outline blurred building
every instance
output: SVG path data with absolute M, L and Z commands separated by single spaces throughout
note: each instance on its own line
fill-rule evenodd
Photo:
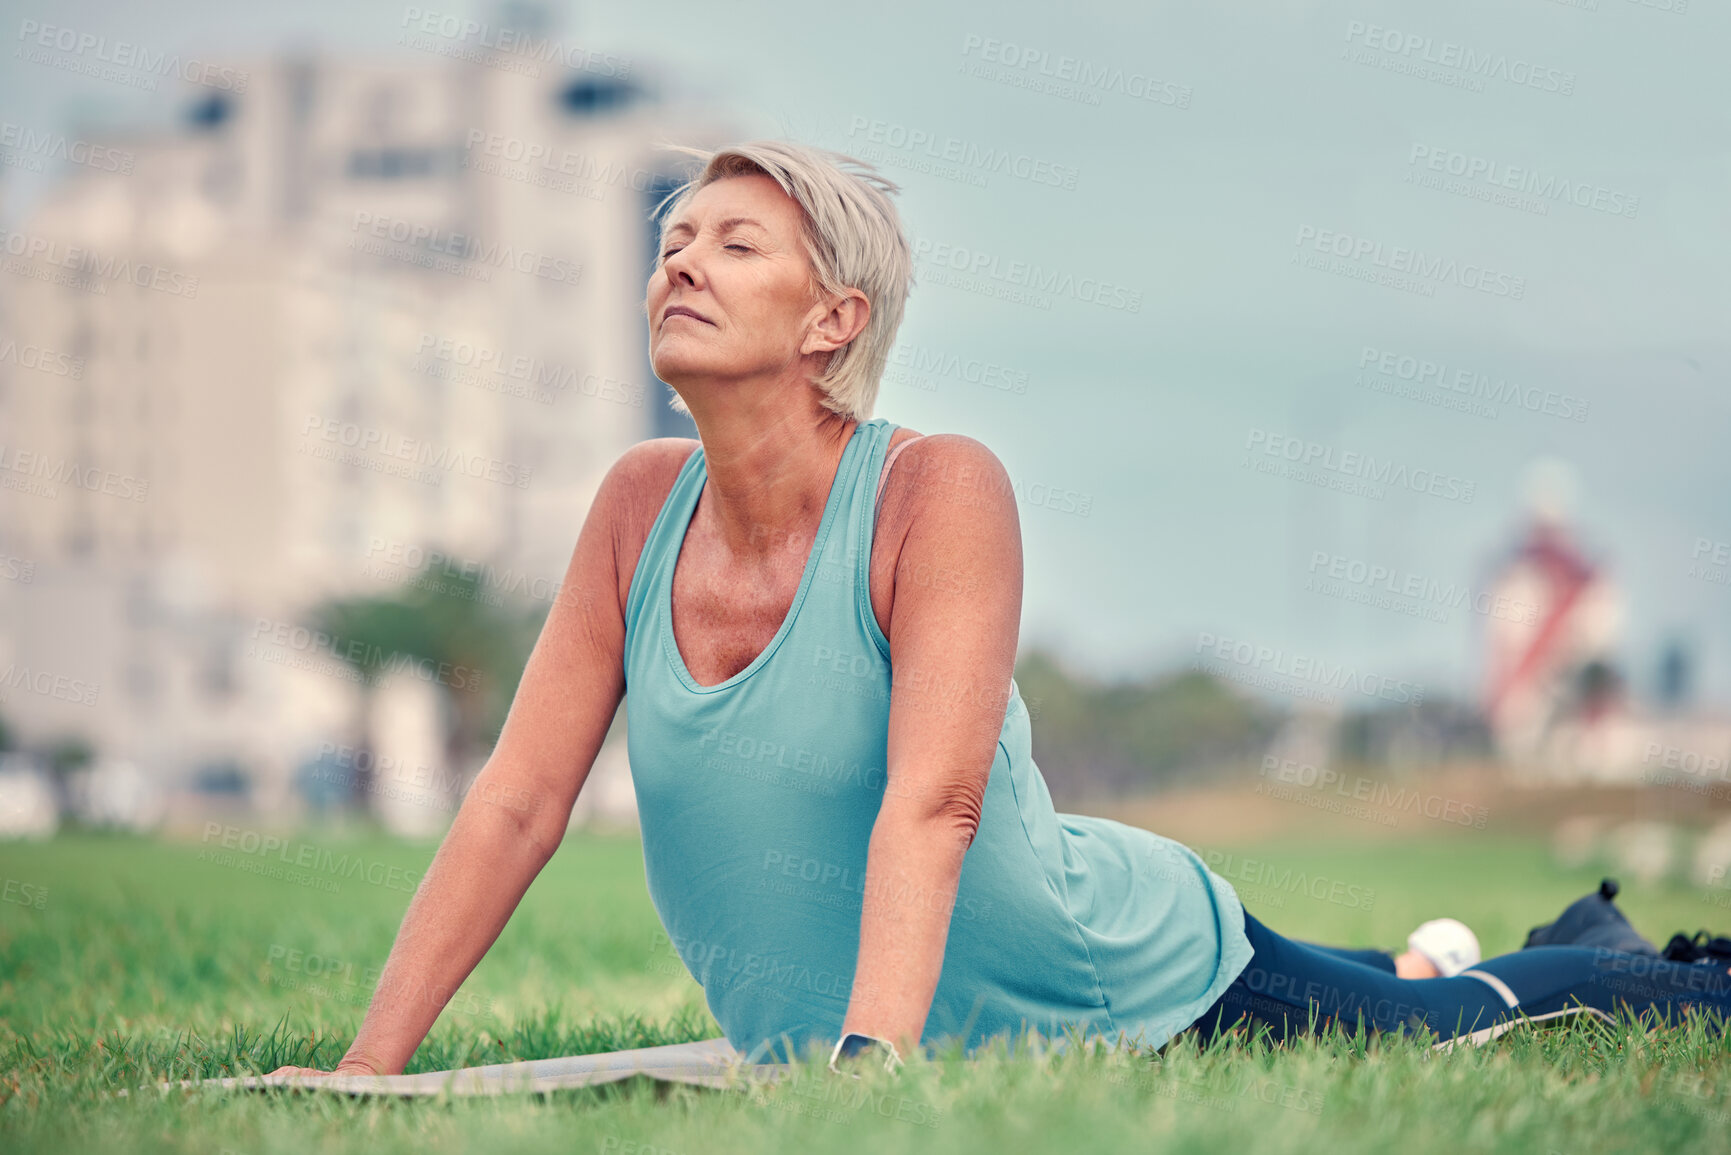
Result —
M 75 732 L 167 782 L 241 767 L 274 806 L 311 750 L 353 733 L 359 692 L 333 657 L 292 630 L 308 606 L 327 597 L 401 589 L 434 549 L 507 597 L 552 599 L 600 477 L 627 446 L 646 437 L 695 433 L 649 370 L 641 303 L 654 249 L 650 210 L 677 182 L 689 161 L 653 147 L 660 140 L 711 147 L 733 135 L 705 114 L 674 107 L 642 63 L 588 50 L 523 6 L 505 10 L 517 33 L 483 42 L 437 25 L 405 35 L 406 53 L 379 61 L 290 54 L 230 62 L 244 83 L 187 87 L 173 128 L 104 139 L 127 171 L 75 167 L 6 239 L 0 287 L 0 342 L 28 352 L 0 362 L 0 657 L 0 714 L 27 743 Z
M 1686 683 L 1685 660 L 1675 642 L 1666 647 L 1655 701 L 1646 701 L 1631 687 L 1623 654 L 1624 596 L 1603 562 L 1591 558 L 1579 542 L 1555 493 L 1536 496 L 1523 532 L 1500 566 L 1488 592 L 1493 612 L 1486 614 L 1484 707 L 1497 754 L 1519 775 L 1565 781 L 1678 783 L 1677 770 L 1697 776 L 1703 789 L 1715 782 L 1731 790 L 1731 720 L 1687 708 L 1681 687 Z M 1495 607 L 1521 607 L 1522 613 L 1499 613 Z
M 1542 508 L 1533 514 L 1524 534 L 1502 566 L 1489 591 L 1493 603 L 1532 609 L 1524 614 L 1487 615 L 1485 706 L 1499 751 L 1508 758 L 1530 758 L 1566 719 L 1597 725 L 1621 710 L 1623 695 L 1616 672 L 1615 651 L 1621 639 L 1622 595 L 1607 574 L 1585 556 L 1559 515 Z

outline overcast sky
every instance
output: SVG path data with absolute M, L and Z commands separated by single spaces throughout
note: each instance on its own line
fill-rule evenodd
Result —
M 963 431 L 992 447 L 1024 490 L 1022 521 L 1028 566 L 1022 644 L 1046 643 L 1096 677 L 1144 671 L 1188 659 L 1202 631 L 1465 693 L 1475 684 L 1481 616 L 1455 609 L 1443 624 L 1316 594 L 1304 581 L 1338 557 L 1437 582 L 1478 582 L 1516 524 L 1535 463 L 1551 458 L 1573 472 L 1581 532 L 1616 574 L 1628 599 L 1623 654 L 1638 690 L 1649 687 L 1661 639 L 1677 634 L 1695 651 L 1705 695 L 1731 703 L 1731 587 L 1688 575 L 1698 541 L 1731 542 L 1731 150 L 1731 14 L 1706 0 L 1481 0 L 1069 5 L 1018 2 L 862 5 L 667 0 L 558 6 L 569 39 L 640 60 L 757 136 L 786 136 L 850 152 L 879 147 L 912 239 L 945 262 L 983 267 L 973 285 L 945 283 L 947 264 L 922 260 L 901 337 L 918 356 L 992 362 L 1025 393 L 940 376 L 935 391 L 887 382 L 876 413 L 926 432 Z M 0 77 L 3 119 L 40 130 L 162 117 L 146 96 L 18 59 L 19 30 L 28 19 L 210 56 L 298 45 L 392 54 L 410 5 L 303 0 L 291 5 L 152 0 L 149 4 L 0 0 L 9 47 Z M 1282 466 L 1282 439 L 1329 462 L 1389 461 L 1409 483 L 1366 496 L 1250 468 Z M 915 172 L 917 134 L 960 160 L 957 173 Z M 1032 302 L 1014 299 L 1023 264 L 1056 278 L 1057 289 Z M 1458 389 L 1391 393 L 1423 361 Z M 6 219 L 39 190 L 8 169 Z M 421 8 L 487 19 L 491 6 L 453 3 Z M 1008 152 L 1026 175 L 979 166 Z M 1396 376 L 1359 377 L 1387 354 Z M 1481 379 L 1504 401 L 1458 391 Z

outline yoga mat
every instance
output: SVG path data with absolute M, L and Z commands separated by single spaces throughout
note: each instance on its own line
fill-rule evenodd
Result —
M 183 1088 L 261 1089 L 285 1087 L 353 1095 L 419 1096 L 536 1093 L 616 1082 L 640 1074 L 659 1080 L 725 1089 L 748 1089 L 754 1081 L 778 1079 L 788 1069 L 786 1064 L 747 1064 L 723 1037 L 699 1042 L 492 1065 L 409 1075 L 273 1076 L 228 1077 L 161 1083 L 160 1090 Z

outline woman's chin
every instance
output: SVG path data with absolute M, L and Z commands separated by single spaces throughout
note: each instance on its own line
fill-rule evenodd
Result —
M 652 369 L 656 377 L 661 381 L 676 388 L 703 375 L 702 366 L 688 364 L 676 359 L 652 361 Z
M 688 381 L 698 381 L 729 375 L 729 367 L 704 351 L 693 349 L 674 349 L 669 342 L 668 347 L 659 348 L 651 359 L 651 368 L 658 379 L 672 386 L 678 386 Z
M 669 336 L 658 342 L 651 356 L 651 367 L 657 377 L 668 384 L 675 384 L 677 379 L 703 375 L 714 371 L 713 356 L 707 355 L 705 351 L 689 347 L 690 343 Z

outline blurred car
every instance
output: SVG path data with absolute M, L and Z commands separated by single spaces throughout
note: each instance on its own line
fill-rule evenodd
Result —
M 20 753 L 0 754 L 0 839 L 45 839 L 53 836 L 60 826 L 60 807 L 55 788 L 44 761 L 34 756 Z
M 122 759 L 101 759 L 71 774 L 68 779 L 70 810 L 80 822 L 91 827 L 143 833 L 156 829 L 165 817 L 167 799 L 161 787 L 135 763 Z

